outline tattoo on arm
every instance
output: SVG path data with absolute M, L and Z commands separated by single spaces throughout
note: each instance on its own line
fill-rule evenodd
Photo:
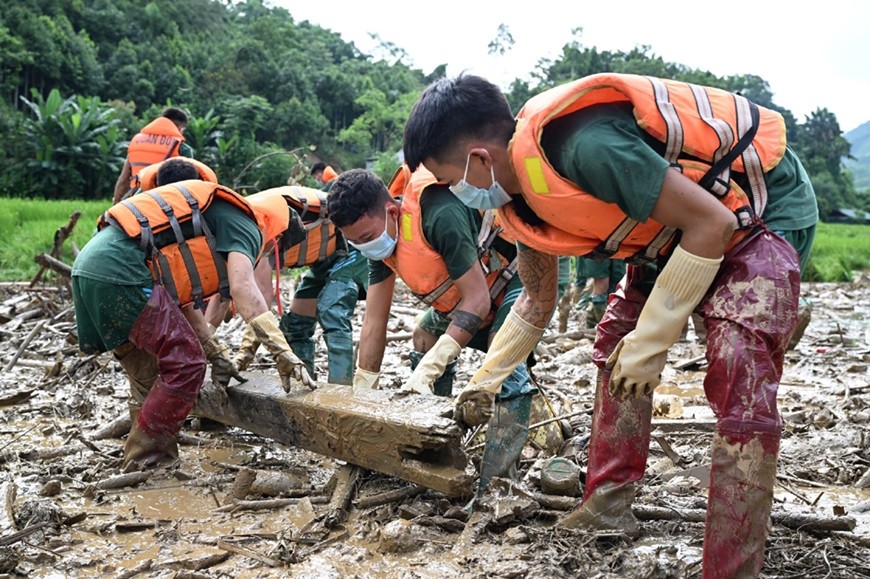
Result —
M 483 319 L 471 313 L 461 310 L 457 310 L 453 315 L 452 324 L 458 327 L 471 335 L 476 334 L 483 322 Z
M 555 308 L 557 299 L 558 273 L 558 257 L 542 253 L 536 250 L 520 246 L 518 250 L 518 270 L 525 290 L 515 306 L 523 319 L 539 327 L 545 327 L 549 321 Z

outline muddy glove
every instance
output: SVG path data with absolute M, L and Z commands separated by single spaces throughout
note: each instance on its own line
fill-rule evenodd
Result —
M 282 379 L 282 384 L 285 392 L 289 392 L 291 388 L 291 379 L 296 380 L 313 390 L 317 387 L 309 375 L 304 365 L 293 353 L 278 325 L 277 319 L 271 312 L 267 311 L 251 320 L 249 324 L 254 330 L 256 337 L 272 355 L 279 373 Z
M 352 389 L 379 389 L 379 384 L 380 372 L 370 371 L 357 366 L 353 378 Z
M 254 359 L 256 352 L 260 345 L 260 343 L 252 326 L 248 325 L 243 335 L 240 348 L 233 359 L 233 363 L 240 372 L 246 370 Z
M 519 364 L 525 361 L 536 345 L 543 333 L 544 328 L 538 328 L 524 320 L 512 309 L 489 347 L 482 366 L 475 374 L 468 385 L 459 395 L 455 404 L 454 419 L 471 427 L 486 423 L 492 416 L 495 397 L 500 391 L 502 382 L 508 377 Z
M 677 246 L 668 262 L 659 274 L 654 287 L 641 312 L 636 327 L 620 341 L 606 363 L 605 368 L 612 371 L 609 383 L 610 394 L 624 398 L 649 394 L 659 385 L 668 350 L 678 339 L 687 320 L 709 288 L 718 272 L 722 258 L 710 259 L 694 255 Z
M 229 356 L 229 349 L 218 341 L 216 337 L 212 336 L 202 344 L 205 355 L 211 366 L 211 377 L 212 383 L 222 391 L 222 397 L 226 402 L 226 395 L 225 390 L 232 378 L 235 378 L 238 382 L 243 383 L 247 381 L 239 372 Z
M 401 388 L 400 392 L 414 392 L 422 394 L 434 394 L 433 387 L 434 382 L 443 374 L 448 364 L 457 358 L 463 348 L 452 337 L 445 333 L 441 335 L 433 346 L 422 358 L 409 379 Z

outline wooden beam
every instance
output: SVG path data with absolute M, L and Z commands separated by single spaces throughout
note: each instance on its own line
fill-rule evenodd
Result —
M 224 407 L 210 382 L 206 382 L 193 414 L 246 430 L 277 441 L 339 459 L 358 466 L 400 478 L 454 496 L 470 496 L 474 476 L 467 457 L 461 447 L 462 430 L 452 418 L 453 403 L 449 398 L 413 395 L 398 397 L 393 390 L 354 390 L 347 386 L 323 384 L 314 392 L 302 387 L 288 394 L 284 393 L 277 376 L 255 372 L 247 372 L 248 383 L 228 387 L 228 404 Z

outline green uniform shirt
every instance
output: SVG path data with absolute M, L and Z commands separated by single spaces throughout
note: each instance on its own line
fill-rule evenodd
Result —
M 548 125 L 543 132 L 542 144 L 548 158 L 556 171 L 597 198 L 617 205 L 629 217 L 642 222 L 648 219 L 658 197 L 668 164 L 662 156 L 664 145 L 646 134 L 636 123 L 630 105 L 598 105 L 556 120 Z M 776 231 L 795 231 L 813 226 L 818 221 L 818 211 L 812 186 L 802 166 L 791 149 L 787 149 L 784 159 L 766 175 L 769 199 L 762 218 L 770 229 Z M 743 174 L 731 174 L 739 186 L 749 191 L 748 182 Z
M 145 255 L 138 242 L 119 229 L 111 226 L 102 229 L 84 246 L 73 265 L 72 275 L 120 285 L 149 287 L 154 281 L 145 261 Z M 225 258 L 229 252 L 238 252 L 248 256 L 253 265 L 257 260 L 262 242 L 262 237 L 256 223 L 233 205 L 216 198 L 202 215 L 215 237 L 217 251 Z M 175 239 L 170 229 L 155 236 L 158 247 Z M 183 232 L 190 234 L 192 226 L 187 222 L 181 225 Z
M 455 281 L 466 273 L 478 261 L 477 239 L 482 223 L 482 217 L 479 211 L 465 206 L 444 186 L 433 186 L 426 187 L 420 203 L 421 219 L 424 236 L 431 247 L 440 254 L 446 265 L 449 277 Z M 394 272 L 383 262 L 369 260 L 369 284 L 373 285 L 388 278 Z M 510 259 L 515 258 L 516 250 L 513 245 L 498 238 L 495 243 L 498 251 Z
M 73 265 L 72 282 L 80 349 L 87 353 L 107 351 L 123 344 L 146 304 L 154 281 L 145 261 L 145 256 L 137 241 L 116 227 L 109 226 L 97 233 L 84 247 Z M 261 234 L 255 222 L 230 203 L 216 198 L 204 213 L 204 219 L 215 236 L 217 250 L 225 259 L 229 252 L 238 252 L 248 256 L 253 264 L 258 256 L 261 244 Z M 158 246 L 175 239 L 170 230 L 157 235 Z M 181 226 L 190 234 L 189 222 Z

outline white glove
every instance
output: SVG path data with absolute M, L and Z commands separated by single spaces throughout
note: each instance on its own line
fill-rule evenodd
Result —
M 723 258 L 711 259 L 694 255 L 677 246 L 668 262 L 659 275 L 647 301 L 642 310 L 635 328 L 620 341 L 607 360 L 605 368 L 612 370 L 608 388 L 614 396 L 628 397 L 649 394 L 659 385 L 669 348 L 678 340 L 683 327 L 694 309 L 705 295 L 717 274 Z
M 455 403 L 454 419 L 471 427 L 486 423 L 492 415 L 495 397 L 499 393 L 503 382 L 519 364 L 525 361 L 542 336 L 545 328 L 539 328 L 523 320 L 512 308 L 488 349 L 482 366 L 474 375 L 466 388 L 461 391 Z
M 438 378 L 442 376 L 448 364 L 458 357 L 462 348 L 456 340 L 446 333 L 441 335 L 433 346 L 422 358 L 409 379 L 399 391 L 406 392 L 413 392 L 430 395 L 434 394 L 433 385 Z
M 357 365 L 353 378 L 352 389 L 379 389 L 379 384 L 380 372 L 366 370 L 358 366 Z

